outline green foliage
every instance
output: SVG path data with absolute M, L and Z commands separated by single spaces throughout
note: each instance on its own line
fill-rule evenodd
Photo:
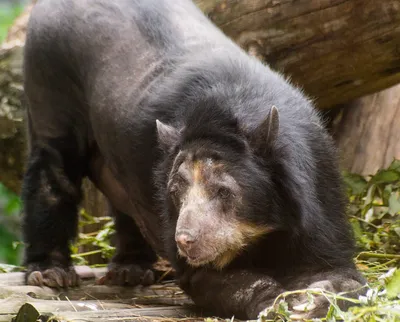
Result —
M 19 215 L 21 207 L 21 203 L 19 197 L 8 190 L 0 183 L 0 241 L 1 239 L 0 248 L 0 262 L 3 262 L 11 264 L 19 264 L 20 248 L 18 247 L 19 233 Z
M 1 4 L 0 2 L 0 43 L 4 40 L 7 34 L 8 30 L 8 29 L 12 24 L 16 17 L 23 11 L 23 5 L 6 6 L 6 4 Z
M 393 299 L 400 296 L 400 269 L 396 269 L 398 270 L 395 270 L 393 275 L 387 284 L 387 295 L 389 299 Z
M 4 214 L 8 216 L 12 216 L 17 214 L 20 212 L 21 206 L 21 202 L 19 197 L 10 191 L 3 185 L 0 182 L 0 202 L 2 206 Z
M 363 178 L 353 174 L 343 174 L 345 175 L 350 203 L 348 212 L 357 240 L 358 245 L 362 250 L 378 252 L 379 253 L 396 254 L 400 254 L 400 160 L 394 160 L 390 166 L 386 169 L 379 170 L 376 175 Z
M 106 259 L 110 259 L 115 251 L 115 247 L 111 246 L 110 243 L 111 238 L 115 231 L 114 228 L 114 223 L 111 217 L 103 216 L 105 217 L 94 217 L 89 214 L 83 209 L 81 209 L 80 214 L 80 222 L 79 224 L 81 228 L 89 225 L 96 224 L 103 224 L 102 229 L 98 231 L 89 233 L 80 233 L 79 236 L 78 241 L 71 247 L 72 251 L 72 257 L 75 265 L 87 265 L 88 263 L 85 257 L 95 254 L 100 253 L 102 257 Z M 79 250 L 84 246 L 88 245 L 94 246 L 95 250 L 83 253 Z
M 388 168 L 379 170 L 375 175 L 364 177 L 357 174 L 345 172 L 343 174 L 349 199 L 348 213 L 360 252 L 355 259 L 357 266 L 368 280 L 368 290 L 367 294 L 356 299 L 347 298 L 345 294 L 338 295 L 318 290 L 301 290 L 283 293 L 275 300 L 275 304 L 263 312 L 259 318 L 260 322 L 271 321 L 266 318 L 267 314 L 272 312 L 277 315 L 274 321 L 291 321 L 292 312 L 288 309 L 286 298 L 295 293 L 306 293 L 311 304 L 315 295 L 325 296 L 330 301 L 330 308 L 325 318 L 317 321 L 369 321 L 373 322 L 377 321 L 394 322 L 400 321 L 400 160 L 394 160 Z M 344 313 L 337 305 L 338 300 L 347 301 L 355 305 Z
M 329 301 L 330 306 L 326 316 L 322 319 L 313 319 L 313 321 L 333 321 L 360 322 L 375 321 L 396 322 L 400 321 L 400 303 L 398 274 L 392 274 L 399 271 L 399 269 L 393 268 L 381 276 L 371 284 L 379 283 L 374 286 L 370 286 L 365 296 L 361 296 L 357 299 L 346 297 L 346 294 L 335 294 L 328 291 L 314 290 L 299 290 L 283 293 L 277 298 L 272 306 L 261 312 L 258 322 L 277 321 L 292 321 L 298 312 L 293 312 L 288 309 L 286 298 L 291 295 L 296 294 L 303 293 L 308 295 L 308 305 L 312 305 L 315 296 L 323 296 Z M 342 311 L 338 305 L 338 301 L 345 301 L 353 305 L 346 311 Z M 267 315 L 272 312 L 277 316 L 273 319 L 268 319 Z M 389 290 L 393 288 L 393 294 L 389 297 Z M 301 321 L 308 321 L 305 318 Z
M 0 263 L 8 263 L 0 265 L 0 272 L 8 272 L 13 268 L 19 270 L 17 266 L 20 262 L 22 244 L 20 241 L 20 223 L 21 201 L 19 197 L 10 191 L 0 183 Z M 87 265 L 87 256 L 101 252 L 103 258 L 110 259 L 115 249 L 110 243 L 110 239 L 114 231 L 114 224 L 111 217 L 94 217 L 90 215 L 83 209 L 81 208 L 79 226 L 83 228 L 93 224 L 100 224 L 104 225 L 100 231 L 89 233 L 80 233 L 78 239 L 71 247 L 73 260 L 76 265 Z M 96 250 L 84 253 L 80 253 L 80 249 L 86 245 L 90 245 L 95 246 Z

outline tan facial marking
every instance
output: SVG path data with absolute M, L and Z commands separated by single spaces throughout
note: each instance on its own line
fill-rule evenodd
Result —
M 201 161 L 195 161 L 193 165 L 193 174 L 194 182 L 197 183 L 202 179 L 202 170 L 203 166 Z
M 204 176 L 204 168 L 209 165 L 204 163 L 204 162 L 199 160 L 195 160 L 193 163 L 192 173 L 193 177 L 193 184 L 188 194 L 189 195 L 193 198 L 204 197 L 206 196 L 206 191 L 204 185 L 206 179 Z
M 236 222 L 234 225 L 233 233 L 230 239 L 230 244 L 225 252 L 218 256 L 213 262 L 213 266 L 217 269 L 221 270 L 233 260 L 238 254 L 241 250 L 249 244 L 255 241 L 259 238 L 272 230 L 271 228 L 263 226 L 255 226 L 257 225 L 241 222 Z

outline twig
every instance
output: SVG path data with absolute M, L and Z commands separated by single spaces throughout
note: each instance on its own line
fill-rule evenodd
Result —
M 87 256 L 97 254 L 102 252 L 102 250 L 94 250 L 92 251 L 91 251 L 80 253 L 74 254 L 70 256 L 73 258 L 75 258 Z
M 357 260 L 359 257 L 376 258 L 394 259 L 400 259 L 400 255 L 392 254 L 382 254 L 371 252 L 362 252 L 357 256 Z

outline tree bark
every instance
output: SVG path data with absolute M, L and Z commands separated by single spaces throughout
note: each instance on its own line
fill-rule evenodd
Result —
M 388 87 L 400 81 L 400 2 L 396 0 L 369 1 L 364 0 L 195 0 L 201 9 L 230 37 L 249 53 L 268 63 L 275 69 L 284 72 L 293 82 L 302 86 L 306 93 L 314 97 L 318 107 L 328 108 Z M 15 192 L 19 193 L 26 156 L 24 125 L 24 108 L 20 105 L 23 98 L 23 89 L 21 83 L 21 56 L 24 40 L 26 22 L 29 15 L 29 6 L 13 27 L 7 40 L 0 50 L 0 181 Z M 89 181 L 84 187 L 86 211 L 93 215 L 104 215 L 106 210 L 104 198 Z M 387 142 L 395 151 L 387 152 L 386 159 L 397 154 L 397 146 L 392 144 L 388 133 Z M 347 166 L 360 161 L 354 161 L 359 155 L 352 153 L 352 161 L 348 160 Z M 354 142 L 353 133 L 348 132 L 347 140 Z M 375 159 L 365 153 L 362 157 L 371 161 Z M 381 122 L 386 126 L 389 121 L 383 118 Z M 378 110 L 371 106 L 370 108 L 376 114 Z M 352 122 L 348 121 L 348 126 L 353 127 Z M 369 155 L 376 152 L 368 150 Z
M 328 108 L 392 86 L 400 82 L 400 2 L 396 0 L 382 0 L 378 1 L 364 0 L 195 0 L 200 8 L 230 37 L 244 49 L 265 61 L 275 69 L 284 72 L 293 82 L 302 86 L 306 93 L 314 97 L 317 105 L 322 108 Z
M 362 98 L 343 108 L 337 119 L 333 127 L 333 134 L 336 140 L 341 156 L 342 167 L 350 171 L 364 175 L 371 175 L 376 173 L 379 169 L 388 167 L 393 160 L 393 158 L 400 159 L 400 84 L 384 91 Z

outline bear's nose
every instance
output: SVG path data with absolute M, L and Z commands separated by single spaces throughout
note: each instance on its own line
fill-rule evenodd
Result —
M 175 239 L 180 249 L 181 248 L 183 250 L 188 250 L 193 244 L 195 240 L 195 239 L 191 234 L 186 232 L 182 232 L 177 234 Z

